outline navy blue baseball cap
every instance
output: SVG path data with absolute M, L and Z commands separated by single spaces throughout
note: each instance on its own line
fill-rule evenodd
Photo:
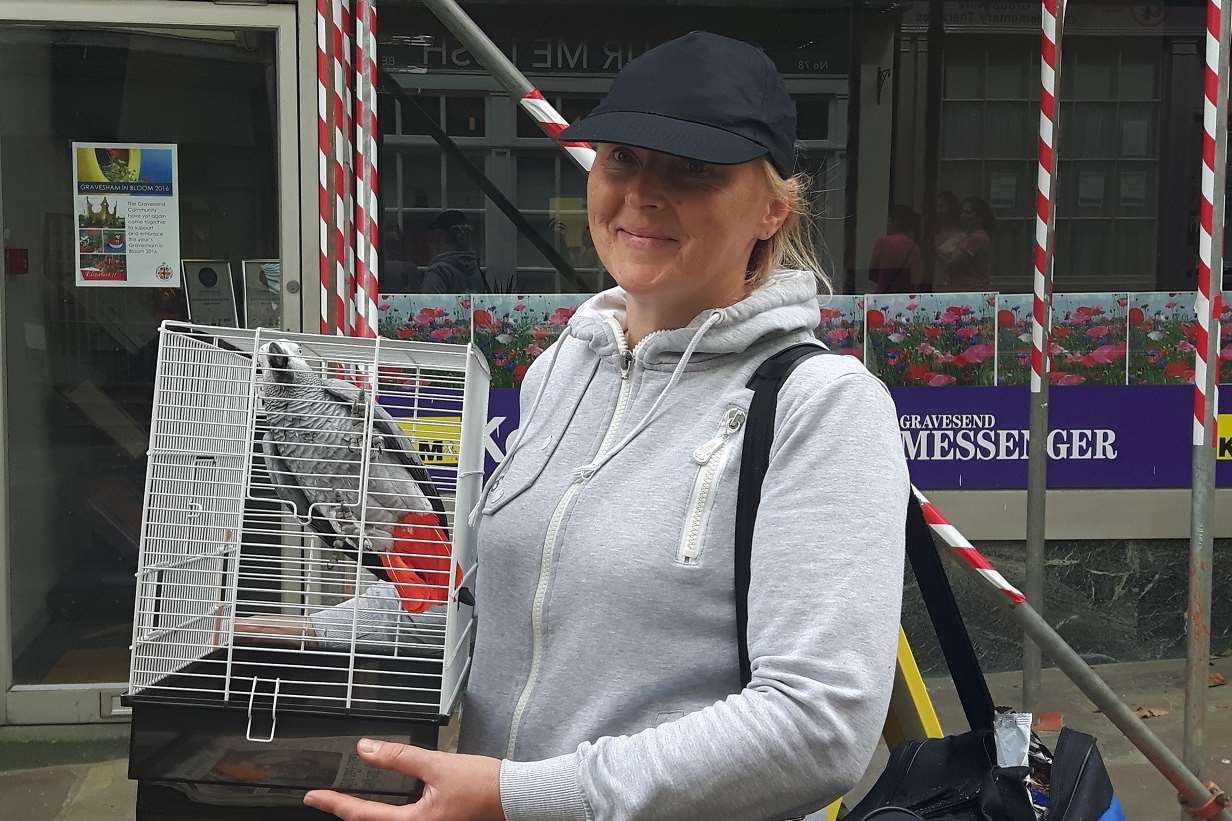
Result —
M 790 178 L 795 166 L 796 108 L 773 62 L 763 51 L 748 43 L 707 32 L 694 32 L 652 48 L 626 65 L 615 78 L 607 95 L 589 115 L 560 133 L 561 140 L 624 144 L 716 164 L 737 164 L 766 155 L 781 176 Z

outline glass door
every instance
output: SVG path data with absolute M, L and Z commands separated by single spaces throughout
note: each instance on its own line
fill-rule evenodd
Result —
M 117 695 L 125 688 L 159 322 L 168 319 L 300 329 L 299 189 L 294 8 L 144 0 L 39 0 L 0 7 L 0 112 L 0 207 L 5 269 L 0 288 L 3 336 L 4 513 L 0 535 L 0 645 L 1 724 L 122 720 Z

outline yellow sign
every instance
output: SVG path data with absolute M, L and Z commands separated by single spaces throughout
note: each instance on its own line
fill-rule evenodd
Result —
M 423 416 L 414 418 L 399 420 L 399 425 L 411 440 L 425 465 L 436 466 L 457 465 L 460 445 L 460 419 L 456 416 Z
M 1222 460 L 1232 461 L 1232 414 L 1221 414 L 1217 415 L 1218 425 L 1217 459 Z

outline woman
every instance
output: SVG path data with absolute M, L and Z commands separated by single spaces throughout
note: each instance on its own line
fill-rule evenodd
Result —
M 932 219 L 929 228 L 931 236 L 933 256 L 932 263 L 934 290 L 939 292 L 956 290 L 950 284 L 952 268 L 960 254 L 960 247 L 965 235 L 960 225 L 959 215 L 961 208 L 958 197 L 951 191 L 943 191 L 938 193 L 935 199 Z
M 330 792 L 310 792 L 305 802 L 349 819 L 769 819 L 811 811 L 848 790 L 864 771 L 880 733 L 892 684 L 901 589 L 907 472 L 889 392 L 853 358 L 812 357 L 793 373 L 781 392 L 772 452 L 755 533 L 747 634 L 753 681 L 740 689 L 732 567 L 741 431 L 751 394 L 745 385 L 756 366 L 778 350 L 811 339 L 818 317 L 815 273 L 779 267 L 812 265 L 801 179 L 794 176 L 795 109 L 771 61 L 751 45 L 695 32 L 651 50 L 625 67 L 602 104 L 562 138 L 597 142 L 598 157 L 588 179 L 588 220 L 599 257 L 619 285 L 582 305 L 557 343 L 534 362 L 522 387 L 522 430 L 479 501 L 478 637 L 463 715 L 460 755 L 384 743 L 360 744 L 365 761 L 422 778 L 425 797 L 416 805 L 397 809 Z
M 909 206 L 897 205 L 891 209 L 886 233 L 875 241 L 869 264 L 869 274 L 877 293 L 910 293 L 928 290 L 921 253 L 915 237 L 918 216 Z
M 963 200 L 958 220 L 963 232 L 957 253 L 950 267 L 950 290 L 964 292 L 983 292 L 991 289 L 993 247 L 992 232 L 996 221 L 991 209 L 985 201 L 977 197 L 969 197 Z

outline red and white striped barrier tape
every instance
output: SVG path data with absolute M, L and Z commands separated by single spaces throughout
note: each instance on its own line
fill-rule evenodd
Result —
M 1046 376 L 1046 347 L 1049 343 L 1050 329 L 1045 327 L 1044 316 L 1045 301 L 1052 288 L 1052 274 L 1049 256 L 1049 225 L 1053 204 L 1051 191 L 1054 167 L 1054 134 L 1056 118 L 1057 33 L 1057 16 L 1058 0 L 1042 0 L 1040 118 L 1039 122 L 1037 187 L 1035 233 L 1031 370 L 1031 392 L 1041 392 Z
M 343 21 L 342 0 L 332 0 L 332 15 L 330 29 L 332 87 L 331 91 L 332 139 L 331 171 L 333 180 L 331 221 L 330 228 L 333 239 L 331 250 L 331 263 L 334 270 L 333 315 L 333 333 L 345 334 L 349 331 L 347 275 L 346 192 L 348 186 L 344 157 L 348 143 L 344 134 L 345 125 L 344 108 L 345 89 L 347 82 L 342 55 L 344 43 L 342 31 Z
M 589 171 L 595 159 L 596 153 L 589 143 L 583 142 L 562 141 L 559 135 L 569 124 L 547 101 L 539 90 L 533 89 L 520 100 L 521 107 L 539 124 L 542 131 L 558 143 L 573 160 L 585 171 Z
M 378 169 L 378 148 L 376 36 L 377 10 L 375 0 L 358 0 L 356 19 L 356 55 L 357 129 L 357 180 L 362 180 L 356 211 L 358 248 L 356 274 L 357 286 L 356 295 L 359 336 L 373 337 L 377 336 L 379 221 L 377 191 L 379 186 Z
M 1219 334 L 1220 293 L 1213 288 L 1211 267 L 1213 245 L 1212 232 L 1213 226 L 1216 141 L 1216 127 L 1226 127 L 1226 123 L 1217 123 L 1217 104 L 1220 60 L 1221 0 L 1208 0 L 1206 23 L 1206 40 L 1204 78 L 1204 95 L 1199 252 L 1196 307 L 1198 332 L 1195 342 L 1196 349 L 1193 445 L 1216 447 L 1218 433 L 1214 424 L 1206 431 L 1206 387 L 1209 367 L 1218 367 L 1218 361 L 1209 364 L 1207 360 L 1210 334 Z M 1218 407 L 1217 386 L 1213 404 Z
M 331 263 L 329 251 L 329 207 L 330 201 L 327 182 L 329 170 L 329 161 L 327 155 L 330 139 L 327 117 L 327 109 L 329 100 L 330 64 L 327 52 L 327 39 L 329 8 L 329 0 L 317 0 L 316 16 L 317 38 L 317 80 L 318 196 L 319 267 L 320 285 L 320 334 L 332 334 L 333 328 L 330 319 L 330 293 Z
M 352 0 L 341 0 L 341 25 L 340 29 L 342 46 L 340 54 L 342 69 L 342 115 L 341 120 L 344 145 L 340 160 L 344 172 L 343 223 L 345 237 L 344 266 L 346 282 L 346 297 L 345 302 L 347 314 L 345 333 L 350 336 L 357 336 L 356 321 L 357 313 L 355 300 L 356 284 L 355 162 L 355 122 L 353 118 L 355 74 L 352 59 L 354 44 L 353 36 L 355 22 L 352 12 Z
M 374 337 L 377 329 L 379 219 L 377 203 L 376 7 L 373 0 L 317 0 L 318 148 L 321 299 L 320 332 L 324 333 Z
M 956 556 L 980 575 L 984 581 L 997 590 L 1007 598 L 1013 607 L 1027 602 L 1025 596 L 1005 579 L 992 565 L 940 512 L 919 490 L 912 486 L 912 490 L 920 504 L 926 521 L 932 530 L 951 550 Z

